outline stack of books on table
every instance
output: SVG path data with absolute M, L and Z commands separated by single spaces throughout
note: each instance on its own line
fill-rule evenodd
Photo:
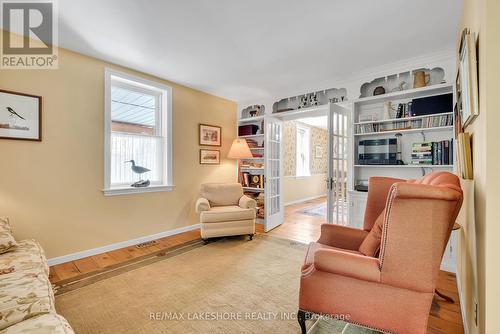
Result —
M 411 163 L 419 165 L 453 165 L 453 140 L 442 140 L 444 141 L 435 142 L 413 143 L 412 146 L 412 159 Z

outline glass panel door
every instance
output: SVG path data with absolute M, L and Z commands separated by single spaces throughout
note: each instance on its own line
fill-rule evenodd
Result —
M 348 146 L 347 121 L 347 109 L 336 104 L 330 104 L 328 128 L 329 137 L 328 150 L 328 175 L 327 179 L 328 197 L 328 223 L 347 225 L 348 221 L 347 186 L 347 150 Z
M 283 204 L 281 194 L 281 183 L 282 169 L 281 165 L 282 155 L 281 145 L 282 139 L 282 121 L 273 117 L 266 117 L 266 127 L 265 132 L 266 136 L 265 149 L 265 167 L 266 171 L 265 182 L 265 218 L 265 230 L 266 232 L 282 224 L 284 219 L 283 210 Z

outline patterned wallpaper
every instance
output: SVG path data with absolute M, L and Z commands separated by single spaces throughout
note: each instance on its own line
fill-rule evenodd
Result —
M 310 156 L 310 166 L 311 174 L 323 174 L 327 172 L 327 141 L 328 135 L 327 130 L 307 125 L 303 123 L 300 123 L 301 126 L 309 128 L 311 137 L 310 142 L 311 155 Z M 295 150 L 296 142 L 296 135 L 297 121 L 285 121 L 283 127 L 283 162 L 284 176 L 295 176 L 296 163 L 295 162 L 296 154 Z M 322 158 L 316 158 L 316 147 L 319 146 L 322 153 Z

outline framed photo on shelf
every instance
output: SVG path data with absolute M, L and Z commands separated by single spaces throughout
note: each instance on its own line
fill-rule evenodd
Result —
M 221 140 L 222 132 L 221 127 L 217 126 L 210 125 L 204 124 L 199 124 L 199 145 L 206 146 L 216 146 L 220 147 L 221 145 Z
M 220 151 L 218 150 L 214 150 L 200 149 L 200 154 L 199 158 L 200 164 L 205 165 L 209 165 L 220 164 Z
M 5 139 L 13 139 L 22 140 L 41 141 L 41 124 L 42 98 L 38 96 L 4 90 L 0 90 L 0 138 Z
M 459 68 L 456 86 L 457 106 L 461 117 L 462 127 L 465 128 L 479 115 L 478 102 L 478 88 L 477 59 L 475 38 L 475 34 L 470 32 L 466 27 L 462 33 L 459 55 Z

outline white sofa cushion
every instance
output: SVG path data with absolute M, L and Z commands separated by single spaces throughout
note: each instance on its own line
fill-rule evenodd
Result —
M 239 200 L 243 195 L 243 190 L 241 184 L 237 183 L 207 183 L 201 185 L 200 197 L 208 199 L 210 206 L 219 206 L 238 205 Z
M 54 303 L 54 297 L 51 285 L 45 273 L 27 270 L 0 275 L 0 329 L 6 328 L 29 318 L 42 314 L 48 313 L 55 310 Z
M 12 235 L 12 231 L 9 222 L 8 218 L 6 218 L 0 217 L 0 254 L 3 253 L 7 252 L 11 250 L 16 246 L 17 246 L 17 242 L 16 241 Z
M 25 271 L 27 270 L 36 273 L 42 272 L 48 276 L 49 274 L 49 268 L 43 249 L 37 241 L 33 240 L 22 240 L 14 250 L 0 255 L 0 270 L 6 270 L 10 268 L 14 268 L 14 272 Z M 0 275 L 0 280 L 3 278 Z
M 200 217 L 201 223 L 211 223 L 226 222 L 244 220 L 251 220 L 255 219 L 256 215 L 255 209 L 244 209 L 238 206 L 222 206 L 218 207 L 212 207 L 209 211 L 205 211 L 201 212 Z
M 65 319 L 61 316 L 54 313 L 49 313 L 34 317 L 16 324 L 5 329 L 0 332 L 0 334 L 70 334 L 75 334 L 71 327 Z

